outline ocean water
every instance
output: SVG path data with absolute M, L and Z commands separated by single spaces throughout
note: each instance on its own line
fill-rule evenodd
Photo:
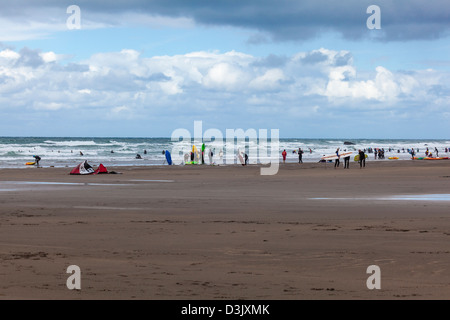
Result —
M 90 165 L 96 166 L 101 163 L 107 166 L 124 166 L 128 165 L 141 166 L 160 165 L 165 164 L 165 157 L 161 152 L 168 149 L 172 154 L 175 164 L 184 164 L 183 155 L 190 152 L 194 141 L 173 141 L 169 138 L 124 138 L 34 137 L 0 137 L 0 168 L 26 168 L 25 163 L 34 160 L 33 155 L 39 155 L 42 159 L 40 163 L 42 167 L 73 167 L 86 159 Z M 292 150 L 304 149 L 303 162 L 318 162 L 323 155 L 334 154 L 338 147 L 342 151 L 352 151 L 356 154 L 359 149 L 367 150 L 378 148 L 385 150 L 385 159 L 376 161 L 396 161 L 387 159 L 391 156 L 396 156 L 400 159 L 410 159 L 409 149 L 414 148 L 417 156 L 424 156 L 427 148 L 434 153 L 436 147 L 439 152 L 439 156 L 450 156 L 450 152 L 445 152 L 446 148 L 450 148 L 450 140 L 408 140 L 356 139 L 348 140 L 354 145 L 346 145 L 342 139 L 296 139 L 280 139 L 277 151 L 272 154 L 270 140 L 267 145 L 254 140 L 240 141 L 235 140 L 231 146 L 222 141 L 205 142 L 206 151 L 213 150 L 214 154 L 213 161 L 219 164 L 225 164 L 226 150 L 233 150 L 230 158 L 236 160 L 235 154 L 238 149 L 248 154 L 250 164 L 267 162 L 271 159 L 280 158 L 283 150 L 287 150 L 287 162 L 298 162 L 298 155 Z M 368 153 L 370 160 L 374 159 L 373 153 Z M 209 164 L 209 158 L 205 154 L 205 162 Z M 142 159 L 136 159 L 137 154 L 141 155 Z M 230 165 L 230 159 L 226 163 Z M 197 144 L 197 148 L 202 147 Z

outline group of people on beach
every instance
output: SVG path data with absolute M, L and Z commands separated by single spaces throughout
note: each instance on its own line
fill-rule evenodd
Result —
M 303 159 L 302 161 L 304 150 L 303 152 L 302 148 L 299 148 L 297 152 L 297 150 L 293 150 L 293 153 L 297 153 L 298 155 L 298 163 L 303 163 Z M 287 153 L 285 149 L 284 149 L 282 153 L 283 161 L 283 163 L 285 163 L 287 155 Z M 312 153 L 312 151 L 310 148 L 310 153 Z
M 360 149 L 358 150 L 358 154 L 357 156 L 359 157 L 358 161 L 360 165 L 360 169 L 361 168 L 365 167 L 365 163 L 366 155 L 364 151 Z M 340 148 L 337 148 L 336 153 L 337 158 L 335 159 L 335 163 L 334 165 L 335 169 L 339 167 L 340 165 L 340 156 L 341 158 Z M 344 158 L 343 156 L 344 162 L 344 169 L 349 169 L 350 160 L 351 154 L 345 154 Z
M 359 149 L 357 157 L 359 156 L 358 163 L 360 164 L 360 168 L 364 168 L 367 156 L 366 153 L 373 153 L 375 159 L 385 159 L 385 148 L 369 148 L 367 149 Z M 434 148 L 434 153 L 427 147 L 425 151 L 425 155 L 430 158 L 439 157 L 439 151 L 437 147 Z M 303 163 L 303 155 L 305 152 L 300 146 L 297 151 L 296 148 L 291 152 L 298 155 L 298 162 L 299 164 Z M 406 149 L 402 148 L 402 152 L 410 154 L 412 159 L 415 159 L 415 155 L 419 153 L 420 149 L 416 148 Z M 337 157 L 335 160 L 334 167 L 337 168 L 340 166 L 341 151 L 338 147 L 335 153 Z M 350 154 L 346 154 L 342 157 L 344 161 L 344 169 L 349 169 L 350 159 Z M 243 165 L 249 165 L 249 158 L 247 153 L 241 153 L 243 157 L 244 161 Z M 41 161 L 41 157 L 37 155 L 33 155 L 35 165 L 39 168 L 39 162 Z M 214 151 L 210 148 L 208 154 L 211 164 L 213 164 Z M 283 149 L 282 154 L 283 163 L 285 163 L 288 155 L 286 149 Z M 201 164 L 205 164 L 204 148 L 201 153 Z M 185 155 L 193 161 L 195 156 L 193 152 Z M 143 159 L 141 155 L 137 153 L 134 159 Z M 450 148 L 445 148 L 442 150 L 446 153 L 450 152 Z M 395 152 L 395 148 L 389 148 L 388 152 Z M 330 162 L 333 160 L 319 160 L 319 162 Z M 80 156 L 84 156 L 83 152 L 79 151 Z M 311 148 L 309 148 L 309 153 L 313 152 Z M 399 154 L 401 149 L 396 149 Z M 218 154 L 221 158 L 222 151 Z M 144 154 L 147 154 L 147 150 L 144 150 Z M 115 153 L 112 149 L 110 153 Z M 73 153 L 72 149 L 70 153 Z

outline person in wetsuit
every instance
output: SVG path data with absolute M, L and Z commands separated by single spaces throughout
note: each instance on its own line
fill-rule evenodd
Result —
M 32 156 L 35 158 L 35 163 L 38 168 L 39 166 L 39 162 L 41 159 L 41 157 L 36 155 Z
M 336 154 L 338 158 L 335 160 L 335 166 L 334 164 L 335 169 L 337 167 L 339 167 L 340 163 L 340 161 L 339 148 L 336 150 Z
M 344 170 L 345 168 L 349 169 L 350 157 L 350 155 L 348 155 L 344 157 Z
M 359 153 L 359 158 L 360 168 L 365 167 L 365 155 L 364 151 L 360 150 L 359 149 L 358 155 Z

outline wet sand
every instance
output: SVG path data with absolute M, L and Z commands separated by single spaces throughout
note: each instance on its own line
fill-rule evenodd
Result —
M 71 176 L 69 168 L 0 169 L 0 299 L 92 299 L 199 300 L 243 299 L 252 300 L 380 299 L 450 299 L 450 291 L 450 160 L 437 161 L 369 161 L 363 170 L 353 160 L 348 171 L 342 166 L 335 170 L 330 163 L 281 164 L 277 176 L 261 176 L 259 166 L 168 166 L 107 168 L 123 174 Z M 69 290 L 66 285 L 69 265 L 78 265 L 81 270 L 81 290 Z M 366 281 L 369 276 L 366 272 L 369 265 L 378 265 L 381 271 L 381 289 L 368 290 Z M 422 194 L 445 194 L 439 202 L 415 197 Z M 405 200 L 389 198 L 404 195 L 411 197 Z

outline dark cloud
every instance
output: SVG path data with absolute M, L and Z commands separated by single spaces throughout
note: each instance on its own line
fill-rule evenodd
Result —
M 347 39 L 357 40 L 369 38 L 380 41 L 405 41 L 419 39 L 434 39 L 449 35 L 450 23 L 450 6 L 442 0 L 376 0 L 349 0 L 345 1 L 327 0 L 296 1 L 290 0 L 260 0 L 256 1 L 244 0 L 240 1 L 232 0 L 119 0 L 112 1 L 96 0 L 79 0 L 75 3 L 80 6 L 83 18 L 95 20 L 96 14 L 116 15 L 126 12 L 132 12 L 176 18 L 181 17 L 192 18 L 197 24 L 221 26 L 231 26 L 250 29 L 257 32 L 249 38 L 249 43 L 258 43 L 265 42 L 269 39 L 276 41 L 305 40 L 319 36 L 323 32 L 337 32 Z M 31 13 L 35 11 L 41 14 L 59 7 L 64 13 L 68 6 L 74 4 L 72 0 L 41 0 L 37 1 L 13 0 L 2 1 L 0 16 L 7 18 L 24 16 L 24 12 Z M 367 19 L 372 15 L 366 11 L 369 6 L 375 4 L 381 8 L 381 30 L 369 30 L 366 25 Z M 44 16 L 40 19 L 50 20 L 55 18 Z

